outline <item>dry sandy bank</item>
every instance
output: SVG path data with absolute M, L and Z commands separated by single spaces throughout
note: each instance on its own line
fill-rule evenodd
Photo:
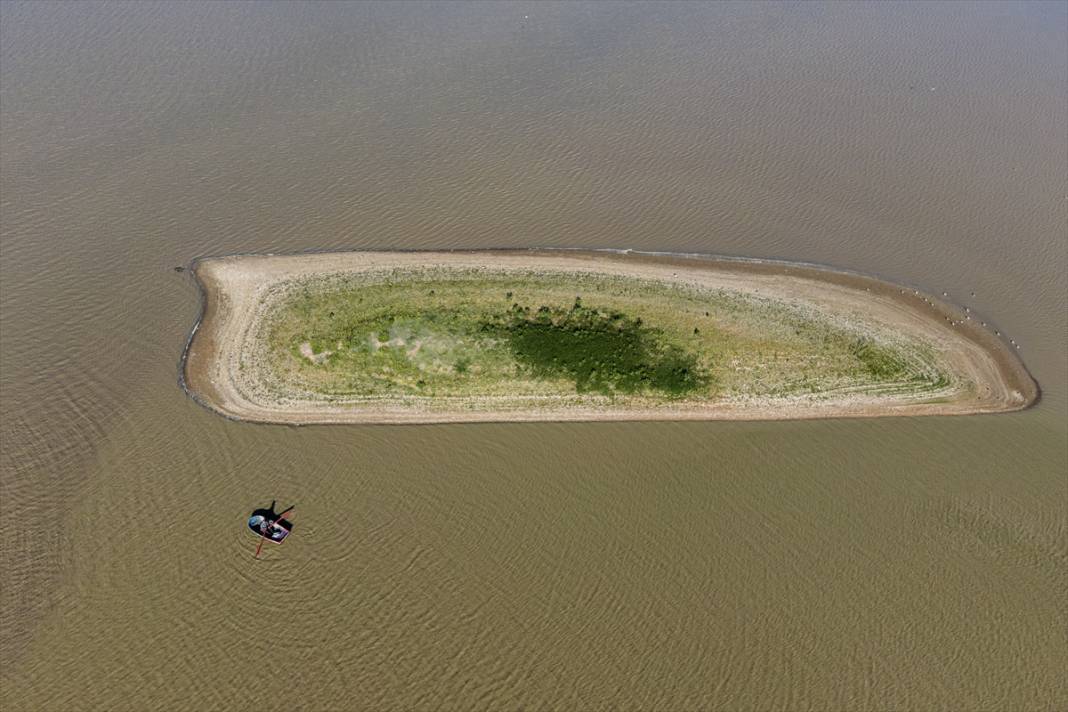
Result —
M 199 402 L 228 417 L 259 422 L 298 424 L 327 423 L 419 423 L 444 422 L 625 420 L 745 420 L 987 413 L 1021 410 L 1038 400 L 1038 388 L 1011 346 L 956 308 L 927 295 L 869 277 L 786 263 L 730 260 L 701 257 L 542 250 L 538 251 L 356 252 L 277 256 L 238 256 L 199 260 L 194 269 L 205 299 L 203 314 L 183 357 L 183 383 Z M 933 345 L 951 370 L 972 386 L 943 393 L 938 402 L 906 396 L 843 395 L 830 398 L 797 397 L 770 399 L 749 398 L 645 409 L 557 406 L 542 403 L 530 408 L 495 408 L 491 400 L 461 404 L 454 410 L 431 408 L 421 399 L 340 403 L 293 399 L 282 402 L 257 397 L 241 386 L 240 355 L 264 309 L 264 297 L 271 286 L 290 279 L 429 265 L 443 267 L 595 273 L 656 279 L 715 289 L 726 289 L 812 305 L 830 314 L 868 320 Z

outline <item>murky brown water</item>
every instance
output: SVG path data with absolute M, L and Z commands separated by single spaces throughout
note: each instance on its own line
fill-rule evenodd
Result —
M 147 709 L 178 704 L 229 710 L 253 701 L 303 709 L 474 707 L 807 709 L 1047 709 L 1068 707 L 1068 361 L 1068 15 L 1062 5 L 552 5 L 4 4 L 0 8 L 0 454 L 4 710 Z M 199 308 L 195 285 L 172 268 L 200 255 L 352 248 L 518 247 L 534 245 L 710 252 L 822 262 L 949 294 L 1015 340 L 1045 393 L 1039 407 L 1014 415 L 828 422 L 283 428 L 229 422 L 192 403 L 177 386 L 177 358 Z M 272 498 L 297 505 L 293 540 L 256 563 L 243 517 Z

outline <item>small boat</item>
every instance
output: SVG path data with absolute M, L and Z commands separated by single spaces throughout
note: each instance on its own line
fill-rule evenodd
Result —
M 290 507 L 280 513 L 274 511 L 275 501 L 272 501 L 270 507 L 257 509 L 252 512 L 247 522 L 248 528 L 261 539 L 256 551 L 256 557 L 258 558 L 263 541 L 270 541 L 274 543 L 282 543 L 292 531 L 293 526 L 291 522 L 283 517 L 295 508 Z

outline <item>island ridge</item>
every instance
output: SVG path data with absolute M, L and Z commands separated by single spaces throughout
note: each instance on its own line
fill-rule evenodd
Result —
M 204 291 L 205 307 L 183 359 L 183 383 L 200 402 L 231 418 L 278 423 L 416 423 L 473 421 L 711 419 L 739 420 L 984 413 L 1022 409 L 1036 400 L 1039 390 L 1010 346 L 957 308 L 921 293 L 869 277 L 786 263 L 624 253 L 545 250 L 538 251 L 366 252 L 224 257 L 197 261 L 194 272 Z

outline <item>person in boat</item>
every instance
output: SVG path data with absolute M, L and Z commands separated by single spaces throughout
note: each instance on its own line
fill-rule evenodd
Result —
M 267 536 L 268 526 L 268 518 L 259 514 L 254 514 L 250 519 L 249 523 L 251 528 L 258 531 L 261 536 Z

